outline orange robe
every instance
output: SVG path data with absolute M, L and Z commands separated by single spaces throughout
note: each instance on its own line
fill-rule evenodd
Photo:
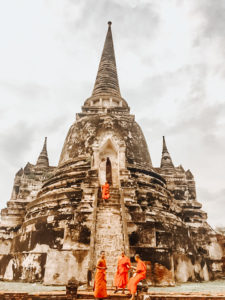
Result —
M 139 260 L 137 264 L 136 273 L 136 275 L 129 280 L 128 285 L 128 289 L 130 290 L 131 294 L 135 294 L 137 290 L 137 284 L 142 280 L 146 278 L 146 266 L 144 262 L 140 260 Z
M 95 275 L 94 286 L 94 297 L 97 298 L 105 298 L 107 297 L 106 278 L 106 270 L 104 269 L 98 269 L 98 267 Z M 101 259 L 98 264 L 99 267 L 106 267 L 106 263 L 105 259 Z
M 110 194 L 109 193 L 109 185 L 107 182 L 106 184 L 102 186 L 102 199 L 106 200 L 109 199 Z
M 117 270 L 115 277 L 115 285 L 117 288 L 121 288 L 125 289 L 128 282 L 128 271 L 131 265 L 130 260 L 127 256 L 123 256 L 125 257 L 121 257 L 118 261 Z

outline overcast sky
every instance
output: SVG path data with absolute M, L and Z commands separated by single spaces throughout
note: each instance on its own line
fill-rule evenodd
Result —
M 57 165 L 67 131 L 75 119 L 75 113 L 80 112 L 83 102 L 91 95 L 107 29 L 107 22 L 111 19 L 121 93 L 128 103 L 137 121 L 141 126 L 147 141 L 154 167 L 159 167 L 162 148 L 162 135 L 166 136 L 167 145 L 175 166 L 182 164 L 185 169 L 190 169 L 195 176 L 198 200 L 208 214 L 208 220 L 211 226 L 225 225 L 225 57 L 225 0 L 219 0 L 95 0 L 0 0 L 0 170 L 1 208 L 5 207 L 10 197 L 15 173 L 28 162 L 35 163 L 43 145 L 44 137 L 48 136 L 48 148 L 50 164 Z

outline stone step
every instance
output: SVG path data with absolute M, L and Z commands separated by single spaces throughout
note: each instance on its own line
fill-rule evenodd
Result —
M 117 257 L 120 253 L 120 251 L 119 251 L 121 248 L 122 240 L 121 243 L 117 243 L 117 245 L 113 244 L 115 245 L 111 245 L 116 247 L 115 248 L 112 252 L 111 248 L 107 247 L 103 245 L 102 247 L 100 246 L 98 251 L 96 248 L 96 253 L 98 255 L 95 256 L 98 256 L 99 253 L 100 255 L 100 253 L 103 249 L 106 253 L 107 258 L 108 257 L 112 256 L 116 256 Z M 115 255 L 115 252 L 117 248 L 118 252 L 117 251 Z
M 110 234 L 110 238 L 107 237 L 107 233 L 104 231 L 97 233 L 96 237 L 96 241 L 97 240 L 101 241 L 102 239 L 102 242 L 106 242 L 106 240 L 110 244 L 114 243 L 116 241 L 121 241 L 123 238 L 121 229 L 120 232 L 116 234 Z M 106 244 L 105 246 L 107 246 Z
M 120 206 L 119 204 L 117 205 L 111 205 L 99 206 L 97 210 L 99 214 L 99 212 L 109 211 L 114 212 L 120 214 Z
M 106 228 L 106 227 L 110 228 L 113 226 L 109 224 L 106 226 L 104 224 L 100 223 L 98 224 L 97 224 L 96 228 L 101 230 L 102 229 Z M 119 233 L 118 232 L 115 228 L 115 234 Z M 113 220 L 111 221 L 118 221 L 115 219 Z M 123 224 L 121 222 L 118 223 Z M 100 220 L 103 221 L 104 223 L 104 220 Z M 113 232 L 113 227 L 112 230 Z
M 113 210 L 116 211 L 116 210 L 119 211 L 118 206 L 118 204 L 112 203 L 104 203 L 106 204 L 100 203 L 98 206 L 98 210 L 102 210 L 110 212 Z
M 120 212 L 118 211 L 113 211 L 110 213 L 103 210 L 99 210 L 101 211 L 98 211 L 98 218 L 99 220 L 103 218 L 103 217 L 107 217 L 114 220 L 114 219 L 118 219 L 120 216 Z
M 117 222 L 121 224 L 122 224 L 121 221 L 116 218 L 113 218 L 112 220 L 111 216 L 109 219 L 108 217 L 107 224 L 101 223 L 106 221 L 103 219 L 105 218 L 99 218 L 98 221 L 99 219 L 99 224 L 97 224 L 96 228 L 104 228 L 111 229 L 113 231 L 115 229 L 115 232 L 119 232 L 116 229 L 116 228 L 113 227 L 113 223 Z M 107 216 L 106 217 L 107 219 Z
M 109 207 L 102 207 L 97 209 L 98 215 L 100 216 L 105 214 L 112 215 L 116 215 L 114 214 L 120 215 L 120 210 L 111 206 Z
M 116 238 L 111 238 L 111 242 L 108 238 L 107 240 L 104 235 L 101 235 L 96 238 L 96 242 L 106 242 L 108 243 L 104 245 L 105 250 L 106 249 L 110 247 L 109 246 L 113 245 L 114 243 L 116 247 L 117 245 L 117 244 L 122 242 L 123 241 L 122 238 L 119 238 L 119 239 L 115 237 Z
M 96 238 L 104 238 L 108 240 L 111 240 L 115 238 L 116 239 L 121 239 L 120 237 L 122 236 L 122 232 L 121 228 L 117 229 L 117 228 L 112 229 L 114 230 L 110 230 L 110 227 L 104 228 L 103 227 L 99 228 L 100 225 L 99 225 L 96 227 L 97 231 Z
M 102 230 L 96 234 L 96 239 L 100 239 L 104 238 L 106 241 L 106 239 L 108 240 L 112 240 L 117 239 L 115 240 L 120 240 L 122 235 L 122 232 L 120 232 L 116 231 L 113 235 L 113 233 L 110 234 L 110 238 L 107 237 L 107 234 L 103 228 L 102 229 Z M 98 227 L 97 228 L 98 230 Z
M 105 246 L 99 247 L 99 249 L 96 249 L 96 253 L 99 254 L 100 254 L 101 250 L 105 249 L 103 250 L 106 252 L 106 256 L 110 259 L 112 259 L 109 257 L 116 257 L 120 254 L 120 250 L 119 246 L 121 245 L 117 245 L 117 248 L 116 246 L 114 250 L 110 249 L 112 248 L 108 248 Z
M 115 200 L 119 200 L 120 198 L 120 196 L 116 194 L 111 194 L 109 198 L 104 201 L 110 201 L 114 199 Z M 99 196 L 98 201 L 101 201 L 102 199 L 102 197 L 100 197 Z
M 119 221 L 120 217 L 119 219 L 119 212 L 114 213 L 110 214 L 105 212 L 100 212 L 97 220 L 100 222 L 103 221 L 107 223 L 103 223 L 107 226 L 108 225 L 112 226 L 110 225 L 112 225 L 110 221 Z
M 96 236 L 96 238 L 104 238 L 109 240 L 112 239 L 116 238 L 118 239 L 122 234 L 122 230 L 120 229 L 115 228 L 112 230 L 110 230 L 110 227 L 98 227 L 101 225 L 97 225 L 99 226 L 96 226 L 97 231 Z M 109 237 L 107 236 L 110 235 Z
M 103 210 L 102 211 L 98 211 L 98 218 L 99 220 L 105 217 L 110 217 L 108 218 L 115 220 L 113 219 L 118 219 L 119 214 L 120 215 L 119 211 L 114 212 L 110 213 L 106 212 Z
M 109 199 L 113 199 L 114 198 L 119 199 L 120 197 L 121 196 L 117 193 L 114 193 L 110 192 L 110 194 Z M 98 199 L 100 199 L 98 200 L 102 199 L 102 197 L 100 194 Z
M 106 247 L 108 246 L 100 244 L 103 245 L 99 247 L 100 251 L 99 249 L 99 254 L 103 249 L 107 252 L 112 254 L 110 255 L 114 255 L 115 254 L 111 253 L 111 248 L 113 247 L 116 248 L 112 251 L 115 252 L 117 248 L 118 250 L 122 248 L 120 247 L 123 241 L 121 240 L 120 242 L 114 243 L 111 244 L 112 247 Z M 100 240 L 95 242 L 99 243 L 98 242 L 100 243 L 102 241 Z M 98 251 L 95 252 L 98 253 Z
M 109 232 L 114 232 L 114 235 L 117 235 L 119 233 L 116 227 L 113 227 L 113 224 L 109 224 L 112 223 L 113 221 L 113 223 L 118 222 L 118 224 L 122 225 L 121 221 L 116 219 L 115 217 L 113 220 L 111 219 L 108 220 L 107 225 L 106 223 L 104 227 L 104 224 L 101 222 L 104 222 L 104 219 L 99 219 L 99 224 L 97 224 L 96 228 L 101 230 L 105 229 L 107 230 L 106 234 L 108 231 L 109 230 L 111 231 Z
M 96 229 L 101 231 L 101 235 L 103 232 L 106 236 L 108 232 L 109 234 L 109 229 L 110 231 L 110 235 L 117 236 L 119 234 L 121 234 L 120 230 L 119 232 L 117 228 L 113 228 L 110 224 L 104 226 L 102 223 L 98 224 L 97 223 Z M 103 222 L 105 221 L 103 220 L 100 221 Z M 118 221 L 116 220 L 111 220 L 114 221 Z M 117 222 L 120 223 L 121 226 L 121 222 Z
M 101 207 L 105 206 L 120 205 L 120 201 L 118 200 L 106 200 L 104 204 L 102 200 L 101 199 L 98 203 L 98 206 L 102 206 Z
M 119 220 L 118 215 L 114 215 L 113 217 L 110 215 L 106 214 L 104 215 L 103 215 L 98 218 L 99 224 L 100 225 L 104 225 L 102 224 L 106 225 L 104 226 L 107 227 L 111 228 L 113 224 L 112 225 L 112 221 L 113 223 L 117 221 L 121 223 L 120 218 Z M 102 223 L 104 224 L 101 223 L 101 222 L 106 222 L 106 224 Z
M 123 294 L 121 294 L 121 291 L 115 294 L 113 289 L 109 287 L 108 282 L 107 284 L 108 288 L 107 289 L 107 293 L 110 299 L 115 300 L 127 300 L 129 299 L 131 295 Z M 83 299 L 81 300 L 90 299 L 94 299 L 93 295 L 93 291 L 91 289 L 90 293 L 89 291 L 78 291 L 78 299 Z M 126 288 L 126 293 L 129 293 L 127 289 Z M 107 273 L 106 276 L 107 278 Z
M 120 199 L 120 195 L 116 194 L 110 194 L 110 196 L 108 200 L 114 200 L 112 199 L 116 200 L 119 200 Z
M 116 270 L 118 258 L 124 246 L 122 220 L 120 208 L 120 196 L 118 190 L 110 190 L 111 196 L 109 200 L 106 200 L 103 206 L 103 201 L 99 198 L 98 204 L 96 222 L 95 250 L 95 261 L 97 262 L 100 256 L 100 251 L 104 250 L 106 255 L 107 271 L 107 284 L 112 285 L 114 278 Z
M 118 216 L 116 217 L 120 216 L 120 211 L 118 210 L 107 211 L 104 209 L 99 209 L 101 210 L 97 210 L 98 214 L 99 219 L 100 218 L 103 217 L 107 217 L 107 216 L 111 218 L 115 217 L 113 216 Z
M 120 234 L 120 230 L 119 232 L 118 229 L 114 227 L 110 224 L 106 224 L 105 226 L 101 223 L 105 221 L 104 220 L 100 220 L 100 224 L 97 224 L 96 228 L 102 231 L 103 233 L 104 231 L 107 236 L 107 232 L 108 234 L 110 229 L 110 235 L 111 233 L 115 236 L 119 234 Z M 117 220 L 115 219 L 113 220 L 111 220 L 111 222 L 115 222 L 118 221 L 118 225 L 119 223 L 121 226 L 121 222 Z

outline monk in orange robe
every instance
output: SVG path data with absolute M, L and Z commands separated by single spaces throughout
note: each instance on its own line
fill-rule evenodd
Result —
M 106 283 L 107 283 L 106 278 L 106 272 L 107 266 L 106 268 L 105 252 L 103 251 L 101 251 L 101 257 L 98 262 L 96 267 L 97 269 L 95 276 L 94 285 L 94 297 L 99 299 L 108 297 L 107 296 L 107 292 Z
M 141 260 L 139 254 L 135 255 L 135 259 L 137 262 L 137 266 L 136 268 L 132 267 L 134 269 L 135 269 L 136 274 L 131 278 L 130 279 L 128 283 L 128 289 L 129 289 L 131 294 L 132 294 L 131 300 L 134 300 L 136 291 L 137 291 L 137 286 L 140 281 L 146 278 L 146 267 L 145 263 Z
M 103 203 L 105 203 L 105 200 L 108 200 L 110 196 L 109 190 L 109 186 L 108 182 L 105 182 L 105 185 L 102 186 L 102 195 Z
M 124 289 L 125 289 L 128 282 L 128 270 L 129 270 L 131 266 L 130 260 L 125 254 L 123 250 L 118 260 L 117 269 L 114 282 L 115 283 L 116 289 L 114 292 L 115 293 L 120 289 L 122 288 L 124 294 Z

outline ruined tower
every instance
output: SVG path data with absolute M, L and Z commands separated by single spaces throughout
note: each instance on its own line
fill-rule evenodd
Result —
M 7 208 L 1 211 L 2 218 L 0 230 L 0 273 L 1 279 L 31 281 L 42 281 L 46 284 L 65 284 L 72 276 L 81 281 L 93 278 L 97 259 L 102 249 L 106 250 L 108 285 L 112 284 L 118 256 L 123 248 L 131 256 L 138 252 L 148 266 L 148 281 L 160 284 L 171 284 L 175 281 L 206 280 L 219 277 L 221 273 L 221 258 L 222 252 L 214 232 L 207 223 L 206 213 L 201 210 L 201 204 L 196 201 L 195 180 L 190 170 L 185 171 L 182 166 L 175 167 L 168 151 L 164 137 L 161 164 L 160 168 L 153 167 L 147 145 L 141 129 L 130 112 L 128 104 L 122 97 L 120 92 L 110 21 L 92 95 L 85 101 L 81 112 L 76 115 L 76 121 L 72 124 L 66 137 L 57 167 L 50 167 L 47 155 L 46 140 L 36 165 L 28 164 L 16 174 L 11 200 L 7 204 Z M 110 198 L 104 206 L 101 200 L 101 186 L 107 179 L 110 183 Z

